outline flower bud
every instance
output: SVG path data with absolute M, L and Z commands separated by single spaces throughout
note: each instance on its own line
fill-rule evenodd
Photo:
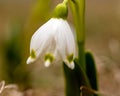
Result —
M 54 11 L 54 17 L 57 18 L 61 18 L 66 19 L 68 14 L 68 9 L 66 4 L 65 3 L 61 3 L 57 5 Z

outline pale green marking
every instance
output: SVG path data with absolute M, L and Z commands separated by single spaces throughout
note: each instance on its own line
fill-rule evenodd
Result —
M 44 59 L 45 61 L 50 60 L 48 61 L 53 62 L 54 58 L 53 54 L 49 53 L 45 55 Z
M 73 54 L 71 54 L 67 56 L 67 60 L 69 61 L 70 64 L 73 60 Z
M 34 49 L 32 49 L 31 52 L 30 56 L 32 57 L 30 58 L 36 58 L 36 54 Z

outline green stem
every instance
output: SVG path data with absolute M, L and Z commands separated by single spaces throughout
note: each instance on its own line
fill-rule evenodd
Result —
M 85 39 L 85 0 L 70 0 L 70 2 L 71 6 L 74 19 L 75 23 L 77 37 L 78 49 L 78 58 L 80 63 L 86 71 L 85 57 L 85 48 L 84 47 L 85 43 L 84 45 Z
M 86 72 L 86 67 L 85 56 L 84 43 L 85 42 L 78 42 L 78 58 L 80 66 L 82 66 L 85 72 Z

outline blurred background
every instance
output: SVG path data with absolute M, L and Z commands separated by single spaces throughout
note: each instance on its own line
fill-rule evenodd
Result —
M 62 0 L 0 0 L 0 81 L 4 79 L 7 84 L 15 83 L 18 84 L 21 90 L 28 89 L 34 89 L 34 96 L 63 96 L 64 92 L 64 76 L 62 68 L 62 65 L 53 65 L 49 68 L 45 68 L 44 65 L 39 65 L 39 62 L 35 62 L 35 64 L 27 65 L 26 60 L 29 55 L 29 47 L 30 39 L 33 33 L 44 23 L 52 16 L 52 12 L 54 8 L 58 3 L 62 2 Z M 92 52 L 95 58 L 98 73 L 98 77 L 99 91 L 109 95 L 107 96 L 115 96 L 120 95 L 120 54 L 119 49 L 120 51 L 120 0 L 86 0 L 86 49 Z M 74 24 L 73 23 L 72 17 L 69 11 L 68 20 L 70 24 Z

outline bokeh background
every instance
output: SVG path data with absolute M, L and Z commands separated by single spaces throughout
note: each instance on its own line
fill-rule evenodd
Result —
M 50 66 L 49 68 L 45 68 L 44 65 L 40 65 L 38 61 L 33 64 L 29 65 L 26 64 L 26 60 L 29 55 L 29 47 L 30 39 L 33 33 L 44 23 L 52 16 L 53 8 L 59 3 L 63 0 L 0 0 L 0 81 L 5 80 L 6 84 L 10 84 L 15 83 L 20 86 L 20 90 L 29 89 L 28 93 L 34 94 L 33 96 L 64 96 L 64 76 L 62 66 L 58 64 Z M 120 51 L 119 53 L 120 47 L 120 0 L 86 0 L 86 49 L 92 52 L 95 58 L 98 73 L 98 77 L 99 91 L 109 96 L 119 96 L 120 94 L 119 89 L 120 91 Z M 69 11 L 68 20 L 70 24 L 74 24 L 73 23 L 72 17 Z M 27 96 L 32 96 L 31 94 Z

